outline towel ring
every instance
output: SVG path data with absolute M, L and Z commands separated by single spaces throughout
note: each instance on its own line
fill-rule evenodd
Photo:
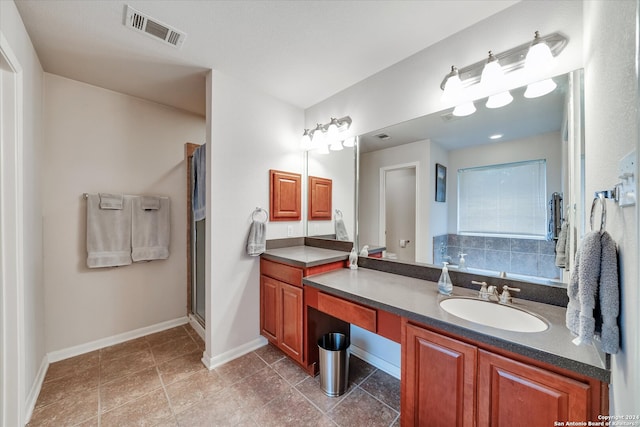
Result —
M 604 231 L 606 224 L 606 205 L 605 196 L 601 193 L 597 193 L 597 197 L 594 198 L 592 204 L 591 209 L 590 220 L 591 230 L 594 230 L 594 219 L 596 207 L 597 202 L 599 201 L 601 206 L 601 212 L 600 231 Z
M 343 214 L 342 214 L 341 210 L 337 209 L 335 209 L 335 219 L 341 219 L 343 218 Z
M 268 222 L 269 218 L 269 214 L 268 213 L 265 209 L 258 207 L 256 207 L 252 214 L 252 220 L 256 221 L 256 215 L 264 214 L 265 218 L 264 221 L 261 222 L 265 223 Z

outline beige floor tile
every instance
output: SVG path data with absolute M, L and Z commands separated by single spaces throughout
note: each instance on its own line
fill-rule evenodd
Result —
M 163 382 L 165 386 L 174 382 L 178 381 L 199 371 L 208 370 L 201 361 L 202 355 L 200 349 L 195 351 L 178 357 L 157 365 Z
M 145 337 L 143 337 L 136 339 L 132 340 L 101 349 L 100 354 L 101 360 L 102 362 L 130 355 L 130 354 L 146 350 L 148 350 L 150 346 Z
M 73 427 L 99 427 L 99 417 L 97 416 L 85 421 L 80 423 Z
M 271 426 L 275 427 L 292 426 L 313 426 L 319 423 L 325 416 L 296 390 L 292 388 L 285 393 L 280 395 L 254 413 L 253 418 L 258 425 L 267 427 Z
M 293 385 L 297 384 L 309 377 L 309 374 L 305 371 L 298 365 L 289 358 L 284 358 L 272 364 L 272 368 L 282 376 L 290 383 Z
M 242 400 L 244 407 L 251 411 L 257 410 L 272 400 L 289 391 L 292 386 L 279 375 L 269 367 L 266 368 L 253 374 L 230 386 L 230 392 Z
M 360 384 L 360 387 L 379 400 L 388 405 L 396 411 L 400 411 L 400 380 L 380 370 L 376 370 L 373 374 Z
M 351 354 L 349 362 L 349 384 L 353 384 L 358 385 L 363 381 L 376 370 L 376 368 L 359 358 L 352 355 Z
M 155 346 L 165 344 L 169 342 L 178 338 L 182 338 L 186 336 L 190 336 L 185 326 L 179 326 L 173 328 L 152 334 L 145 337 L 147 341 L 152 347 Z
M 326 412 L 337 405 L 351 389 L 349 387 L 342 396 L 334 397 L 327 396 L 322 390 L 320 386 L 319 376 L 314 377 L 316 378 L 309 377 L 295 386 L 307 399 L 308 399 L 322 411 Z
M 100 406 L 103 413 L 111 410 L 126 403 L 134 400 L 154 390 L 163 387 L 159 375 L 155 367 L 146 369 L 101 385 L 100 390 Z
M 339 426 L 349 426 L 388 427 L 395 419 L 399 414 L 358 387 L 356 387 L 335 407 L 326 414 Z
M 202 427 L 252 425 L 251 414 L 238 404 L 236 396 L 225 389 L 221 393 L 211 396 L 192 406 L 187 410 L 180 413 L 176 416 L 179 426 L 184 427 Z
M 154 426 L 159 423 L 164 422 L 173 416 L 163 389 L 159 389 L 140 398 L 110 411 L 102 414 L 100 422 L 101 427 L 109 427 L 114 426 L 118 427 L 129 426 Z
M 67 397 L 52 404 L 35 409 L 32 416 L 29 426 L 32 427 L 49 426 L 53 427 L 64 426 L 73 426 L 91 419 L 98 415 L 98 388 L 94 390 L 84 393 Z
M 227 384 L 232 384 L 258 371 L 263 369 L 267 366 L 263 360 L 258 357 L 255 353 L 251 352 L 216 368 L 216 370 Z
M 49 366 L 45 378 L 45 382 L 48 381 L 61 378 L 80 370 L 85 370 L 99 365 L 99 351 L 94 351 L 89 353 L 88 353 L 60 361 L 52 363 Z
M 97 388 L 99 384 L 99 375 L 100 371 L 98 365 L 84 370 L 75 371 L 61 378 L 44 382 L 37 401 L 36 407 L 46 406 L 59 400 L 66 397 L 75 396 Z
M 285 357 L 286 357 L 284 353 L 276 347 L 270 344 L 267 344 L 254 351 L 258 356 L 268 364 L 271 365 Z
M 121 377 L 127 376 L 133 373 L 155 366 L 155 361 L 151 351 L 147 349 L 133 353 L 125 357 L 112 360 L 102 361 L 101 366 L 100 381 L 103 383 L 109 382 Z
M 216 371 L 209 371 L 205 369 L 197 372 L 181 380 L 166 386 L 166 390 L 174 413 L 179 414 L 188 408 L 205 399 L 218 393 L 224 389 L 225 384 Z
M 186 335 L 171 340 L 161 344 L 153 345 L 151 349 L 157 365 L 167 361 L 199 350 L 194 340 L 185 332 Z

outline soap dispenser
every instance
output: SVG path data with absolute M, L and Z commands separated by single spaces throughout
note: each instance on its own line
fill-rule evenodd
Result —
M 438 282 L 438 290 L 440 294 L 447 295 L 452 295 L 453 286 L 450 278 L 448 272 L 448 267 L 447 269 L 448 262 L 443 262 L 443 266 L 441 275 Z
M 464 256 L 468 255 L 464 253 L 459 253 L 459 259 L 458 270 L 461 271 L 465 271 L 467 270 L 466 263 Z
M 368 251 L 369 246 L 368 245 L 364 245 L 364 246 L 360 252 L 360 256 L 364 257 L 368 257 L 369 254 Z
M 357 264 L 358 256 L 358 255 L 354 246 L 350 252 L 349 259 L 349 268 L 354 270 L 358 268 Z

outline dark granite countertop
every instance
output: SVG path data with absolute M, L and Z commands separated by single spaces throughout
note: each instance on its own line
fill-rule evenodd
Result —
M 304 268 L 312 267 L 337 261 L 347 260 L 349 256 L 349 252 L 340 251 L 309 246 L 292 246 L 266 250 L 261 256 L 266 259 L 278 262 L 282 262 L 291 265 Z
M 531 333 L 513 332 L 490 327 L 464 320 L 448 313 L 438 305 L 444 297 L 437 293 L 437 283 L 364 268 L 360 268 L 356 270 L 342 269 L 303 278 L 303 283 L 331 294 L 406 317 L 422 324 L 435 327 L 472 340 L 497 347 L 585 375 L 606 382 L 610 382 L 610 372 L 605 365 L 605 355 L 593 346 L 576 346 L 570 341 L 574 338 L 565 326 L 565 308 L 516 298 L 512 299 L 514 305 L 534 313 L 544 318 L 550 326 L 546 331 Z M 454 286 L 453 296 L 477 296 L 477 291 Z

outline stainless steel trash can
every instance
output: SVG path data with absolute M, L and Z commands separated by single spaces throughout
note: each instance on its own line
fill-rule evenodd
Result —
M 348 336 L 340 333 L 329 333 L 324 335 L 318 340 L 320 384 L 321 388 L 326 395 L 333 397 L 342 395 L 346 390 L 348 385 L 349 369 L 349 351 L 350 341 Z

